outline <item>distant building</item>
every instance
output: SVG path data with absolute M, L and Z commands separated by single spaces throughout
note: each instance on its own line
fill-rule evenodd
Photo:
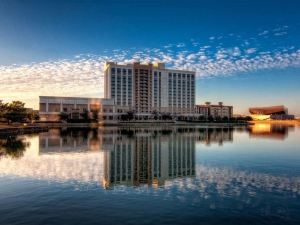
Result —
M 288 109 L 282 105 L 278 106 L 262 107 L 257 107 L 249 108 L 249 111 L 253 120 L 288 120 L 296 118 L 293 116 L 295 115 L 289 115 L 288 113 Z
M 200 116 L 204 116 L 206 118 L 210 116 L 214 118 L 232 118 L 233 116 L 233 106 L 227 106 L 222 104 L 224 103 L 220 102 L 218 104 L 214 105 L 209 102 L 206 102 L 205 105 L 195 105 L 195 113 Z

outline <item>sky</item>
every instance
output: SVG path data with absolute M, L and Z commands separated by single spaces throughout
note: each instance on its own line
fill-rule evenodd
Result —
M 145 62 L 161 61 L 171 68 L 195 70 L 197 75 L 196 84 L 196 103 L 200 104 L 206 101 L 217 102 L 221 101 L 234 107 L 234 114 L 248 114 L 248 107 L 259 106 L 284 105 L 289 108 L 289 112 L 300 116 L 300 1 L 233 0 L 221 1 L 214 0 L 206 1 L 177 0 L 128 1 L 124 0 L 98 1 L 26 1 L 0 0 L 0 99 L 5 101 L 20 100 L 25 102 L 27 107 L 38 108 L 38 95 L 91 97 L 103 97 L 103 63 L 107 60 L 122 62 L 140 61 Z

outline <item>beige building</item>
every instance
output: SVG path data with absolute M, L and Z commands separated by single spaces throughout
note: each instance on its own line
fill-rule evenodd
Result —
M 152 112 L 169 113 L 173 115 L 190 115 L 194 113 L 195 97 L 195 72 L 193 71 L 166 69 L 164 63 L 144 64 L 136 63 L 123 65 L 112 62 L 106 62 L 104 70 L 104 88 L 105 98 L 110 98 L 114 99 L 116 105 L 120 111 L 124 111 L 133 110 L 137 115 L 144 116 L 149 116 Z
M 68 118 L 73 120 L 88 118 L 97 118 L 102 122 L 116 122 L 129 112 L 133 113 L 135 119 L 149 119 L 158 114 L 169 114 L 174 117 L 179 116 L 193 116 L 195 103 L 195 72 L 191 71 L 181 70 L 166 69 L 164 63 L 146 64 L 135 63 L 123 65 L 112 62 L 106 62 L 104 68 L 104 98 L 90 98 L 68 97 L 44 96 L 39 97 L 40 108 L 39 113 L 41 121 L 59 121 L 64 113 Z
M 39 96 L 39 115 L 41 121 L 57 121 L 61 120 L 61 115 L 63 114 L 67 115 L 71 119 L 82 119 L 86 116 L 89 118 L 96 118 L 94 119 L 100 118 L 105 121 L 114 121 L 114 116 L 116 111 L 114 101 L 113 99 L 93 98 L 70 97 L 48 96 Z
M 206 118 L 210 116 L 214 118 L 232 118 L 233 116 L 233 106 L 227 106 L 222 104 L 224 103 L 220 102 L 219 103 L 214 105 L 209 102 L 206 102 L 205 105 L 196 105 L 195 108 L 195 114 L 198 114 L 199 116 L 203 116 Z

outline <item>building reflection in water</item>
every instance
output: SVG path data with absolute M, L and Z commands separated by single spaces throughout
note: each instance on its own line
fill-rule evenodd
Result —
M 195 176 L 195 146 L 196 142 L 201 142 L 206 144 L 215 143 L 222 144 L 226 141 L 232 141 L 233 128 L 192 128 L 188 127 L 152 128 L 147 128 L 121 129 L 116 127 L 106 128 L 95 129 L 52 129 L 47 133 L 41 133 L 39 136 L 39 154 L 42 155 L 52 153 L 75 153 L 95 151 L 99 151 L 103 152 L 103 179 L 102 183 L 105 188 L 109 188 L 115 185 L 129 185 L 134 186 L 145 185 L 159 186 L 164 185 L 166 180 L 182 177 L 191 177 Z
M 289 130 L 291 130 L 295 129 L 295 126 L 289 125 L 291 126 L 285 125 L 276 124 L 264 123 L 257 123 L 253 125 L 248 127 L 249 135 L 251 137 L 264 138 L 268 138 L 280 140 L 283 140 L 287 138 Z
M 189 133 L 177 135 L 175 132 L 167 135 L 157 135 L 158 131 L 152 132 L 148 130 L 140 131 L 132 138 L 128 138 L 124 136 L 119 136 L 114 145 L 113 149 L 104 153 L 104 173 L 103 186 L 107 188 L 119 184 L 137 186 L 144 184 L 156 186 L 164 185 L 165 180 L 181 177 L 190 177 L 195 175 L 195 143 L 196 139 Z
M 171 180 L 182 177 L 195 177 L 195 149 L 196 143 L 202 143 L 206 145 L 215 144 L 223 145 L 226 142 L 233 142 L 233 131 L 249 132 L 250 137 L 276 138 L 281 140 L 286 137 L 290 128 L 286 126 L 276 126 L 268 124 L 259 124 L 246 128 L 239 128 L 225 127 L 221 128 L 205 127 L 178 127 L 174 126 L 166 128 L 161 127 L 149 128 L 128 128 L 108 127 L 96 129 L 52 129 L 47 133 L 41 133 L 39 136 L 39 154 L 43 155 L 51 153 L 81 153 L 100 152 L 103 159 L 97 165 L 101 165 L 101 175 L 91 177 L 98 177 L 104 188 L 111 188 L 117 185 L 123 185 L 134 186 L 147 185 L 157 187 L 165 184 L 165 180 Z
M 274 187 L 281 183 L 282 189 L 291 189 L 300 184 L 298 178 L 287 178 L 280 176 L 271 176 L 266 174 L 229 170 L 225 168 L 214 168 L 196 165 L 196 143 L 202 143 L 209 145 L 214 143 L 221 144 L 233 141 L 233 132 L 244 132 L 248 131 L 250 135 L 273 132 L 287 134 L 289 129 L 276 126 L 270 129 L 260 128 L 227 128 L 180 127 L 173 126 L 165 128 L 137 128 L 123 129 L 115 127 L 110 127 L 95 129 L 52 129 L 48 132 L 37 135 L 20 137 L 24 143 L 28 143 L 25 152 L 23 143 L 16 145 L 19 141 L 5 139 L 0 141 L 0 161 L 0 175 L 12 175 L 22 177 L 32 177 L 36 179 L 50 180 L 62 182 L 72 181 L 88 183 L 93 182 L 99 183 L 108 189 L 121 185 L 134 186 L 150 186 L 157 187 L 167 184 L 179 184 L 183 182 L 188 182 L 185 186 L 198 188 L 199 182 L 203 182 L 217 184 L 221 187 L 226 179 L 228 184 L 239 179 L 249 186 L 254 184 Z M 198 181 L 194 184 L 192 179 L 177 179 L 185 177 L 195 177 Z M 9 146 L 22 146 L 15 149 Z
M 225 142 L 232 142 L 233 140 L 233 134 L 234 128 L 230 127 L 216 128 L 211 128 L 205 127 L 207 128 L 199 128 L 196 130 L 200 133 L 197 134 L 199 135 L 197 141 L 198 141 L 205 144 L 209 146 L 211 144 L 217 143 L 218 144 L 221 146 Z
M 39 134 L 40 154 L 54 152 L 52 153 L 67 152 L 71 152 L 92 151 L 96 151 L 100 149 L 100 145 L 99 141 L 100 141 L 97 130 L 85 129 L 50 129 L 49 132 Z

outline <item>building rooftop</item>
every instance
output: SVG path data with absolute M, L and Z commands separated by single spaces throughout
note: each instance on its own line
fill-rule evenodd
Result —
M 134 66 L 152 66 L 152 68 L 160 70 L 177 71 L 192 73 L 195 73 L 195 71 L 188 70 L 184 69 L 168 68 L 166 68 L 165 63 L 161 62 L 154 62 L 142 63 L 138 61 L 136 61 L 129 63 L 121 63 L 110 61 L 106 61 L 104 67 L 106 69 L 110 66 L 118 66 L 123 67 L 136 65 Z

